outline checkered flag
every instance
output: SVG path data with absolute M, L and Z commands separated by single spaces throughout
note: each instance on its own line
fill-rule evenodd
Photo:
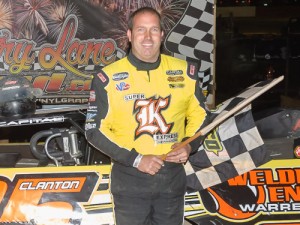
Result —
M 268 90 L 282 80 L 283 76 L 272 80 L 260 82 L 250 87 L 243 92 L 221 104 L 217 110 L 212 112 L 212 121 L 208 126 L 203 128 L 199 133 L 203 135 L 207 135 L 197 152 L 189 157 L 189 161 L 186 163 L 185 168 L 187 176 L 187 185 L 190 190 L 195 191 L 199 191 L 226 181 L 236 176 L 240 175 L 258 167 L 268 161 L 267 153 L 262 139 L 257 129 L 252 115 L 250 102 L 263 93 Z M 220 125 L 216 127 L 219 123 Z
M 165 42 L 165 46 L 170 52 L 174 53 L 175 57 L 190 61 L 197 62 L 199 65 L 199 72 L 198 74 L 201 80 L 205 80 L 206 82 L 202 84 L 204 90 L 213 91 L 213 75 L 211 70 L 213 63 L 213 48 L 214 50 L 213 42 L 214 20 L 214 15 L 213 10 L 214 4 L 214 0 L 191 0 L 185 11 L 183 16 L 168 34 Z

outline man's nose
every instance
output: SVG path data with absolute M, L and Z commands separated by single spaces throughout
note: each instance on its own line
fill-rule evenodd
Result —
M 148 29 L 145 33 L 145 39 L 151 39 L 151 33 Z

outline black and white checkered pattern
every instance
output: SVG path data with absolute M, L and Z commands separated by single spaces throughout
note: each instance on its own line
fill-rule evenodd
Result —
M 187 175 L 188 187 L 192 190 L 201 190 L 221 183 L 258 167 L 268 161 L 267 153 L 262 139 L 256 127 L 251 111 L 251 106 L 249 105 L 228 119 L 216 128 L 211 134 L 216 136 L 208 135 L 198 150 L 198 152 L 191 156 L 185 166 Z M 222 103 L 216 111 L 212 112 L 214 120 L 227 113 L 232 109 L 268 85 L 272 81 L 262 81 L 248 88 L 243 92 L 236 96 Z
M 199 65 L 199 71 L 201 71 L 199 74 L 200 78 L 206 81 L 203 85 L 203 89 L 212 92 L 213 80 L 212 68 L 213 64 L 213 50 L 214 48 L 213 44 L 214 22 L 214 9 L 213 11 L 214 4 L 214 0 L 191 0 L 185 11 L 183 16 L 180 20 L 169 33 L 166 39 L 165 46 L 169 51 L 174 53 L 174 56 L 188 61 L 196 61 Z
M 0 59 L 0 72 L 4 71 L 8 71 L 9 67 L 9 65 L 5 63 L 4 56 L 1 56 Z
M 204 90 L 209 91 L 213 90 L 210 87 L 210 82 L 212 82 L 211 69 L 207 69 L 207 70 L 202 72 L 200 71 L 199 70 L 198 75 L 199 77 L 201 82 L 200 83 L 200 87 Z

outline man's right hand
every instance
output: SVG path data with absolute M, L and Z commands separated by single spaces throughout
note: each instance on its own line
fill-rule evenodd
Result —
M 151 175 L 155 175 L 161 168 L 164 164 L 164 162 L 161 158 L 161 156 L 151 155 L 143 155 L 139 164 L 137 168 L 139 171 L 150 174 Z

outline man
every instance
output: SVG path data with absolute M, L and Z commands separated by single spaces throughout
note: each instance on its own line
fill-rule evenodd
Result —
M 159 53 L 163 36 L 160 14 L 152 8 L 144 7 L 134 12 L 129 19 L 127 35 L 131 44 L 131 50 L 128 56 L 107 66 L 95 76 L 92 83 L 91 94 L 86 124 L 86 139 L 95 147 L 111 157 L 113 164 L 111 174 L 111 192 L 113 197 L 116 225 L 179 225 L 183 223 L 184 199 L 186 184 L 186 176 L 183 165 L 187 160 L 192 151 L 197 151 L 199 142 L 195 141 L 181 147 L 180 142 L 195 134 L 204 122 L 206 115 L 203 104 L 202 96 L 197 77 L 197 70 L 196 66 L 175 58 Z

